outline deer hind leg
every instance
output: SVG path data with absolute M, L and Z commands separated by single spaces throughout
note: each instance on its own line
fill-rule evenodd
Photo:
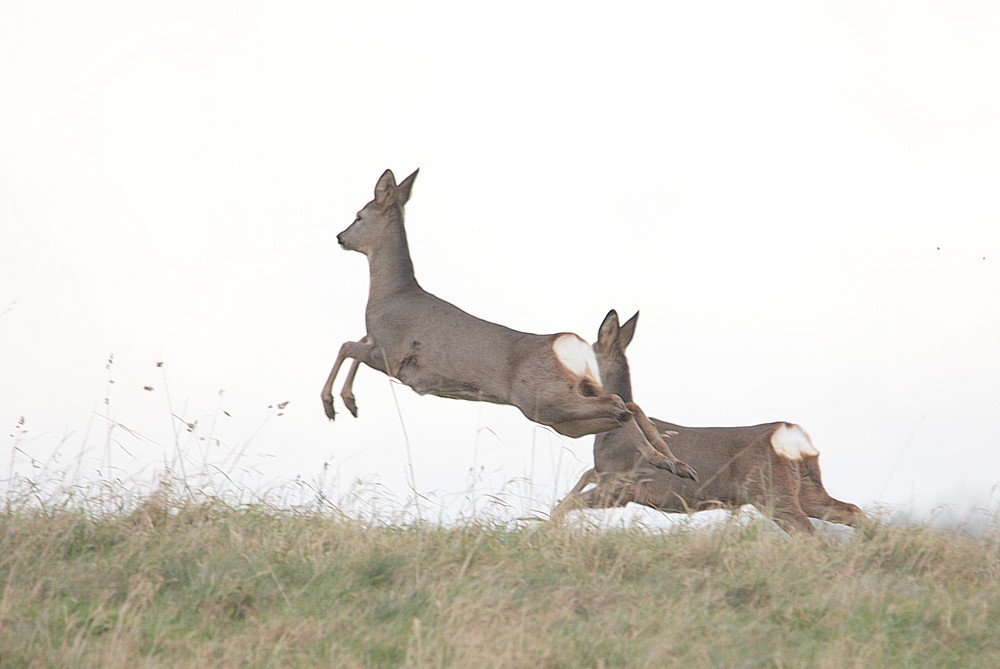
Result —
M 333 401 L 333 386 L 337 375 L 344 361 L 349 358 L 354 360 L 345 387 L 349 392 L 359 362 L 363 360 L 369 365 L 379 369 L 373 362 L 371 354 L 375 348 L 370 337 L 367 335 L 357 342 L 346 342 L 341 346 L 340 350 L 321 392 L 321 397 L 326 415 L 330 420 L 334 420 L 336 414 Z M 356 415 L 356 407 L 352 414 Z
M 816 530 L 801 506 L 797 495 L 792 491 L 777 493 L 773 492 L 768 495 L 756 496 L 750 501 L 761 513 L 772 520 L 790 534 L 815 534 Z
M 538 407 L 533 411 L 525 411 L 524 407 L 519 406 L 528 418 L 544 425 L 548 425 L 562 435 L 572 438 L 576 438 L 608 431 L 617 428 L 631 420 L 631 416 L 624 402 L 616 395 L 604 395 L 595 397 L 580 395 L 560 396 L 559 402 L 551 402 Z
M 799 493 L 800 504 L 805 513 L 811 517 L 851 526 L 855 526 L 865 518 L 865 514 L 856 505 L 840 501 L 829 495 L 822 483 L 817 456 L 809 458 L 804 458 L 799 465 L 799 470 L 801 479 Z
M 856 526 L 865 518 L 865 514 L 858 506 L 832 498 L 826 491 L 811 490 L 804 484 L 800 494 L 801 506 L 806 514 L 811 517 L 831 522 L 852 526 Z
M 789 534 L 815 534 L 816 531 L 800 504 L 799 493 L 800 478 L 797 463 L 780 456 L 773 456 L 757 471 L 755 480 L 748 487 L 748 501 L 763 514 L 771 519 Z
M 641 433 L 640 438 L 634 440 L 642 454 L 650 464 L 659 468 L 667 469 L 681 478 L 688 478 L 698 482 L 697 472 L 691 467 L 674 456 L 667 443 L 639 405 L 630 401 L 626 406 L 632 415 L 632 422 Z
M 789 506 L 776 510 L 772 510 L 770 515 L 774 521 L 783 529 L 790 534 L 815 534 L 816 530 L 810 521 L 808 516 L 799 508 L 792 508 Z

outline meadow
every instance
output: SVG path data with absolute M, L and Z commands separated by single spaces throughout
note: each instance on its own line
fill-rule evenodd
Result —
M 141 497 L 118 495 L 113 485 L 57 502 L 33 500 L 29 490 L 8 494 L 0 518 L 0 667 L 533 667 L 1000 667 L 1000 535 L 995 524 L 978 534 L 919 525 L 875 521 L 836 540 L 824 537 L 791 539 L 763 520 L 657 532 L 638 526 L 608 529 L 577 522 L 560 527 L 538 520 L 507 521 L 472 519 L 455 523 L 406 522 L 345 512 L 332 503 L 303 508 L 241 503 L 195 494 L 176 482 Z

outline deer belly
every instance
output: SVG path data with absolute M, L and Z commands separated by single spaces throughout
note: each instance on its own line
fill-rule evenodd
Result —
M 484 388 L 478 383 L 464 379 L 459 379 L 435 371 L 421 363 L 421 356 L 416 353 L 412 353 L 403 358 L 398 368 L 396 378 L 419 394 L 423 395 L 428 394 L 446 398 L 488 402 L 502 404 L 508 403 L 506 399 L 498 396 Z
M 473 401 L 482 401 L 500 404 L 507 404 L 506 400 L 489 393 L 472 383 L 451 380 L 439 376 L 423 377 L 412 383 L 404 379 L 400 379 L 420 395 L 429 394 L 441 397 Z

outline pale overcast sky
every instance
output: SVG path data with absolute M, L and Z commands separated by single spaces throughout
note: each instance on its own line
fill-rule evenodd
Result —
M 834 496 L 871 508 L 997 507 L 1000 471 L 1000 7 L 991 2 L 509 3 L 207 2 L 6 2 L 0 3 L 0 416 L 9 445 L 0 467 L 32 476 L 79 467 L 81 476 L 153 477 L 181 446 L 188 469 L 219 467 L 244 486 L 277 487 L 300 476 L 338 498 L 357 480 L 379 483 L 385 499 L 406 500 L 408 457 L 417 489 L 444 504 L 483 504 L 525 476 L 529 507 L 545 511 L 592 461 L 590 437 L 571 441 L 530 423 L 515 409 L 422 396 L 364 367 L 355 388 L 362 415 L 327 422 L 317 396 L 342 341 L 363 336 L 367 261 L 335 244 L 387 167 L 400 178 L 420 167 L 406 219 L 417 276 L 426 289 L 481 317 L 532 332 L 575 331 L 591 341 L 607 309 L 643 313 L 631 353 L 636 398 L 652 416 L 690 425 L 749 424 L 781 419 L 802 423 L 820 449 L 827 487 Z M 114 353 L 109 407 L 105 361 Z M 199 428 L 186 434 L 171 412 Z

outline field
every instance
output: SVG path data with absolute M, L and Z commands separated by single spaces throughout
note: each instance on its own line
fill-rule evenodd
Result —
M 614 530 L 524 522 L 471 521 L 452 526 L 424 523 L 399 524 L 344 515 L 333 506 L 305 511 L 191 498 L 164 489 L 133 504 L 80 503 L 56 505 L 7 500 L 0 522 L 0 667 L 539 667 L 1000 667 L 1000 538 L 994 527 L 978 536 L 921 526 L 873 523 L 844 540 L 788 538 L 761 521 L 655 533 L 639 527 Z

